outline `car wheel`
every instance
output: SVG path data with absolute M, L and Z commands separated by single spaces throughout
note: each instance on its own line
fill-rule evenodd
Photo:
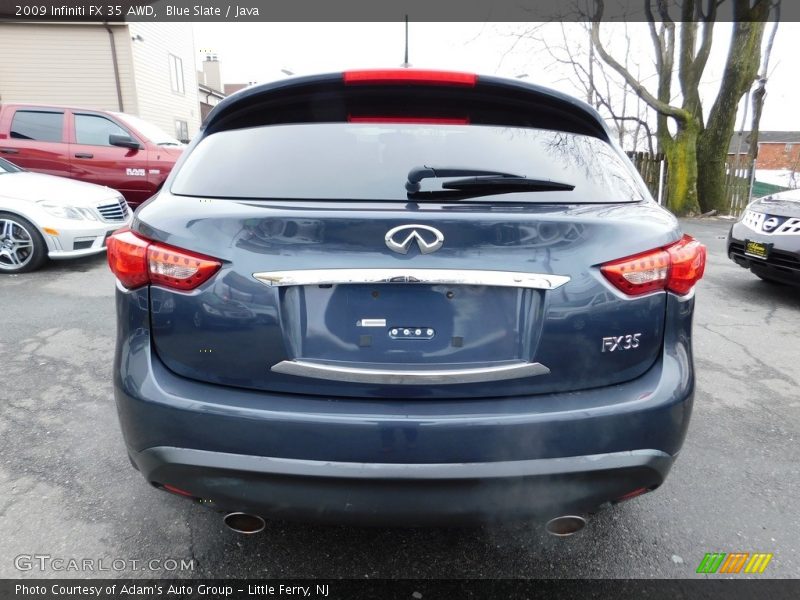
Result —
M 47 249 L 44 239 L 35 226 L 24 218 L 8 213 L 0 213 L 0 273 L 21 273 L 33 271 L 41 267 L 47 261 Z

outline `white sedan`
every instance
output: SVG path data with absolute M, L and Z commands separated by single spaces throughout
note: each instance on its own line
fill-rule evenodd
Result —
M 114 231 L 130 223 L 132 212 L 119 192 L 110 188 L 65 178 L 25 171 L 4 159 L 0 159 L 0 273 L 19 273 L 32 271 L 42 266 L 47 259 L 63 259 L 84 256 L 105 251 L 107 237 Z

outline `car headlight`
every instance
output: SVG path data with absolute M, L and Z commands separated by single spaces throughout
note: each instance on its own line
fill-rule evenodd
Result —
M 752 207 L 760 202 L 763 199 L 761 198 L 750 200 L 742 210 L 739 220 L 743 220 L 748 213 L 753 214 L 759 214 L 755 211 L 752 211 L 751 208 Z
M 44 200 L 38 202 L 39 206 L 44 210 L 55 217 L 79 220 L 97 220 L 97 218 L 89 209 L 81 207 L 77 207 L 53 201 L 48 201 Z

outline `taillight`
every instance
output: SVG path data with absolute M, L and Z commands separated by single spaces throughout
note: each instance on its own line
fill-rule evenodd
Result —
M 639 295 L 655 291 L 666 290 L 682 295 L 689 293 L 693 287 L 702 277 L 706 260 L 706 247 L 690 236 L 684 235 L 679 241 L 671 245 L 606 263 L 601 266 L 601 271 L 608 280 L 619 289 L 629 295 Z
M 211 277 L 221 267 L 221 261 L 202 255 L 157 244 L 151 244 L 148 250 L 147 256 L 150 280 L 151 283 L 182 290 L 190 290 L 196 288 Z
M 130 230 L 121 230 L 109 237 L 107 244 L 107 255 L 110 268 L 124 287 L 131 289 L 150 283 L 180 290 L 192 290 L 208 280 L 221 266 L 221 261 L 211 257 L 149 241 L 138 236 Z
M 147 250 L 149 242 L 138 237 L 132 231 L 125 229 L 116 232 L 107 239 L 107 258 L 110 268 L 123 286 L 129 289 L 139 287 L 148 283 L 149 279 L 147 271 Z
M 430 70 L 408 69 L 382 69 L 378 70 L 361 70 L 347 71 L 343 73 L 344 83 L 348 85 L 367 84 L 405 84 L 428 85 L 442 85 L 475 87 L 477 78 L 476 74 L 457 72 Z
M 684 235 L 680 241 L 667 248 L 671 258 L 671 269 L 667 289 L 681 295 L 689 293 L 693 287 L 703 277 L 706 261 L 706 247 L 690 236 Z

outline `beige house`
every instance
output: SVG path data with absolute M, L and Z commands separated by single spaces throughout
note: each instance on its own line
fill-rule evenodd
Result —
M 139 116 L 180 139 L 189 140 L 198 130 L 201 122 L 192 25 L 186 23 L 59 23 L 2 22 L 0 26 L 0 103 L 46 103 L 125 112 Z
M 197 71 L 198 86 L 200 101 L 201 120 L 204 121 L 213 108 L 227 96 L 247 87 L 255 84 L 255 82 L 243 83 L 222 83 L 222 77 L 220 63 L 218 56 L 209 50 L 205 55 L 202 64 L 202 69 Z
M 200 102 L 201 120 L 205 122 L 205 119 L 211 111 L 226 95 L 223 90 L 220 68 L 220 64 L 216 54 L 211 53 L 207 53 L 202 64 L 202 70 L 197 71 L 198 86 Z

